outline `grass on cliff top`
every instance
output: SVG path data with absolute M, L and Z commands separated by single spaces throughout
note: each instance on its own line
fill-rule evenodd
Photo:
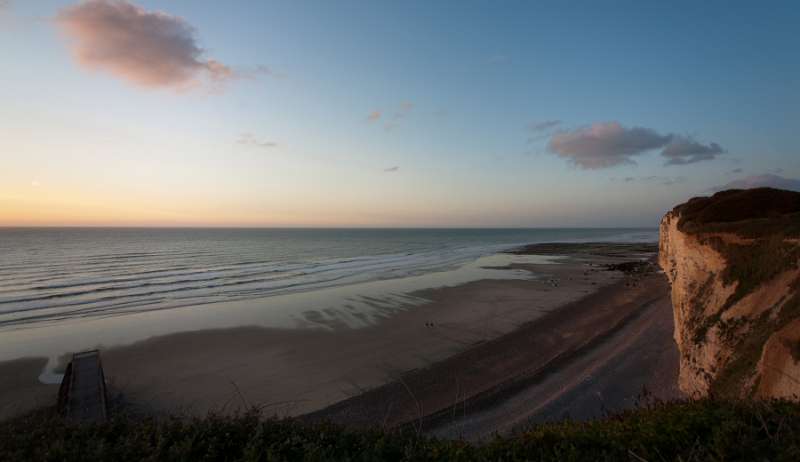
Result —
M 255 413 L 234 417 L 213 416 L 191 419 L 165 418 L 118 418 L 101 425 L 70 425 L 48 412 L 38 412 L 0 425 L 0 460 L 93 461 L 97 460 L 192 461 L 214 460 L 235 461 L 397 461 L 406 460 L 511 461 L 522 460 L 567 461 L 757 460 L 800 461 L 800 404 L 784 402 L 732 402 L 703 400 L 693 402 L 663 403 L 587 423 L 569 422 L 539 425 L 518 436 L 495 439 L 482 445 L 420 437 L 413 433 L 347 430 L 330 424 L 305 425 L 296 420 L 265 420 Z
M 677 227 L 683 231 L 692 234 L 715 232 L 729 232 L 743 237 L 754 238 L 777 234 L 788 237 L 800 236 L 800 193 L 770 188 L 757 188 L 745 190 L 730 190 L 719 192 L 710 197 L 696 197 L 676 207 L 674 210 L 682 215 Z

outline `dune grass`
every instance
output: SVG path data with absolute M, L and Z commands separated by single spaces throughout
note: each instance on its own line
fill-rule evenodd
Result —
M 558 461 L 769 460 L 800 460 L 800 404 L 785 402 L 746 402 L 703 400 L 690 402 L 661 403 L 590 422 L 566 422 L 538 425 L 518 435 L 495 439 L 482 444 L 433 439 L 410 432 L 354 431 L 328 424 L 309 425 L 293 419 L 266 419 L 254 412 L 237 416 L 210 416 L 203 418 L 150 417 L 140 418 L 118 416 L 106 424 L 90 425 L 67 424 L 51 411 L 42 411 L 0 424 L 0 460 L 97 461 L 101 460 L 188 461 L 218 460 L 229 461 L 320 461 L 331 460 L 354 461 L 404 460 L 513 461 L 531 460 Z

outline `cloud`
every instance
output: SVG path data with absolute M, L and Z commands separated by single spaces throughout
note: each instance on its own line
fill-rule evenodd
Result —
M 724 151 L 717 143 L 706 145 L 696 142 L 693 138 L 670 134 L 661 134 L 653 129 L 642 127 L 624 127 L 618 122 L 599 122 L 586 127 L 569 130 L 560 130 L 551 136 L 547 146 L 550 152 L 568 160 L 576 166 L 586 169 L 600 169 L 625 164 L 635 164 L 634 157 L 656 149 L 662 149 L 661 156 L 668 158 L 666 165 L 680 165 L 713 159 Z
M 386 168 L 385 167 L 384 172 L 389 172 L 393 173 L 399 171 L 400 167 L 398 166 L 394 166 L 392 167 Z
M 687 179 L 682 176 L 671 177 L 669 176 L 647 176 L 635 177 L 630 176 L 619 179 L 617 178 L 611 178 L 612 182 L 634 183 L 635 182 L 647 184 L 657 184 L 667 186 L 684 183 Z
M 724 185 L 713 188 L 709 191 L 715 192 L 730 189 L 747 189 L 763 187 L 769 187 L 773 188 L 800 191 L 800 179 L 791 179 L 772 174 L 765 174 L 761 175 L 754 175 L 730 182 Z
M 671 177 L 665 176 L 649 176 L 645 177 L 641 177 L 641 181 L 645 182 L 661 184 L 661 185 L 668 186 L 676 184 L 681 184 L 685 182 L 686 178 L 682 176 Z
M 527 140 L 527 144 L 533 144 L 549 137 L 552 135 L 552 130 L 561 125 L 563 123 L 559 120 L 546 120 L 539 122 L 530 124 L 528 127 L 530 134 Z
M 287 77 L 285 73 L 273 70 L 270 66 L 259 65 L 249 69 L 237 69 L 234 74 L 233 77 L 244 79 L 254 79 L 260 76 L 266 76 L 273 77 L 279 79 Z
M 597 169 L 610 167 L 622 164 L 634 164 L 632 157 L 643 153 L 647 151 L 665 146 L 672 138 L 668 135 L 661 135 L 651 129 L 640 127 L 625 128 L 617 122 L 603 122 L 569 131 L 560 131 L 553 135 L 548 144 L 548 150 L 568 160 L 579 167 L 586 169 Z
M 414 108 L 414 104 L 410 102 L 406 101 L 401 103 L 399 109 L 392 114 L 392 121 L 398 121 L 401 119 L 406 117 Z
M 391 130 L 397 126 L 401 120 L 411 113 L 414 109 L 414 104 L 405 100 L 395 111 L 387 113 L 379 109 L 372 112 L 367 116 L 366 120 L 370 123 L 375 123 L 381 120 L 384 120 L 383 128 L 387 130 Z
M 708 160 L 712 160 L 726 151 L 718 144 L 713 142 L 707 145 L 702 144 L 689 137 L 682 137 L 673 135 L 672 139 L 662 151 L 661 155 L 668 159 L 665 165 L 683 165 Z
M 534 132 L 541 132 L 549 130 L 557 127 L 563 123 L 559 120 L 547 120 L 536 123 L 530 125 L 530 130 Z
M 124 0 L 89 0 L 60 10 L 55 21 L 71 40 L 72 53 L 79 65 L 90 69 L 103 71 L 134 84 L 146 87 L 164 87 L 181 88 L 205 79 L 213 83 L 220 83 L 237 75 L 233 69 L 219 61 L 203 58 L 204 51 L 198 44 L 195 37 L 195 29 L 182 18 L 156 11 L 148 11 Z
M 263 148 L 271 148 L 279 146 L 276 142 L 259 140 L 251 133 L 242 133 L 237 141 L 237 144 L 253 146 Z

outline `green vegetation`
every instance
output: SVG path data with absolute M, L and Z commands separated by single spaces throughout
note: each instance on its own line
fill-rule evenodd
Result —
M 118 417 L 105 424 L 93 425 L 68 424 L 50 412 L 38 412 L 0 425 L 0 460 L 112 461 L 145 460 L 305 461 L 339 460 L 352 461 L 408 460 L 508 461 L 525 460 L 561 461 L 650 460 L 756 460 L 791 461 L 800 460 L 800 404 L 785 402 L 735 402 L 703 400 L 691 402 L 660 403 L 593 422 L 565 422 L 535 426 L 516 436 L 495 439 L 482 445 L 432 439 L 407 432 L 365 431 L 348 430 L 329 424 L 304 424 L 297 420 L 265 420 L 255 413 L 234 417 L 212 416 L 192 419 Z
M 675 208 L 674 212 L 681 213 L 681 219 L 677 226 L 681 231 L 692 234 L 711 233 L 733 233 L 741 237 L 754 238 L 772 235 L 777 233 L 787 236 L 800 236 L 800 193 L 769 188 L 758 188 L 746 190 L 729 190 L 717 193 L 710 197 L 696 197 Z

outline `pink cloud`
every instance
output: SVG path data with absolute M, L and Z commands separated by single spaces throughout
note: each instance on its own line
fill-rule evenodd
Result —
M 62 9 L 57 16 L 56 22 L 72 41 L 72 52 L 77 62 L 83 67 L 108 73 L 122 79 L 143 87 L 185 87 L 203 78 L 216 83 L 229 79 L 236 74 L 231 68 L 216 60 L 203 58 L 204 50 L 196 43 L 195 29 L 182 18 L 156 11 L 148 11 L 124 0 L 90 0 Z
M 627 163 L 633 163 L 632 157 L 652 149 L 663 147 L 670 141 L 670 136 L 661 135 L 652 129 L 640 127 L 627 128 L 616 122 L 604 122 L 570 131 L 561 131 L 551 137 L 548 147 L 550 151 L 573 162 L 577 166 L 588 169 L 604 168 Z
M 702 144 L 690 137 L 671 134 L 660 134 L 655 130 L 643 127 L 625 127 L 617 122 L 599 122 L 587 127 L 583 127 L 572 130 L 561 130 L 552 135 L 547 146 L 549 151 L 568 160 L 577 166 L 586 169 L 598 169 L 611 167 L 623 164 L 635 164 L 633 158 L 656 149 L 661 149 L 661 156 L 667 159 L 665 165 L 682 165 L 715 159 L 726 151 L 717 143 Z

